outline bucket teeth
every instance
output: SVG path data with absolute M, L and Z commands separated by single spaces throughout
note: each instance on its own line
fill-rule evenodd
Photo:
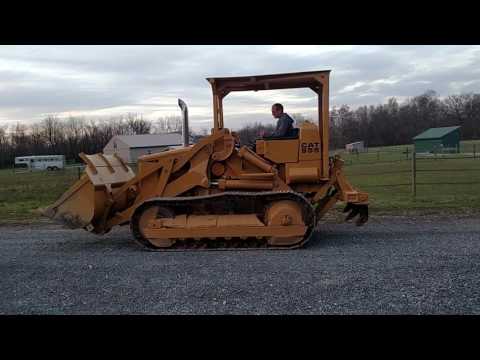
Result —
M 348 203 L 343 212 L 349 212 L 345 220 L 347 222 L 359 215 L 358 219 L 355 222 L 357 226 L 361 226 L 367 222 L 368 220 L 368 205 L 362 204 L 358 204 Z

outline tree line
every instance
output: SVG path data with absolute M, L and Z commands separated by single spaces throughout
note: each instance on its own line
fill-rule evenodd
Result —
M 40 122 L 28 125 L 18 123 L 9 129 L 5 126 L 0 128 L 0 168 L 13 166 L 15 157 L 19 156 L 40 155 L 53 155 L 60 154 L 65 155 L 67 161 L 80 162 L 78 154 L 82 152 L 89 154 L 101 152 L 110 139 L 117 135 L 129 135 L 174 132 L 181 130 L 181 118 L 177 116 L 163 117 L 154 122 L 145 119 L 140 115 L 132 113 L 103 120 L 88 119 L 81 117 L 70 117 L 66 119 L 61 119 L 53 115 L 48 116 Z
M 424 94 L 407 99 L 401 104 L 394 98 L 390 98 L 386 103 L 373 106 L 361 106 L 356 109 L 352 109 L 347 105 L 332 108 L 329 115 L 329 144 L 331 149 L 339 149 L 344 148 L 345 144 L 363 140 L 366 146 L 386 146 L 407 144 L 412 143 L 412 138 L 427 129 L 434 127 L 461 126 L 461 136 L 463 140 L 480 138 L 480 94 L 469 94 L 451 95 L 442 100 L 434 90 L 428 90 Z M 251 143 L 262 130 L 272 131 L 272 127 L 258 123 L 244 127 L 238 132 L 243 143 Z M 292 113 L 291 116 L 298 124 L 304 121 L 312 121 L 312 119 L 298 113 Z
M 390 98 L 386 103 L 375 106 L 361 106 L 354 110 L 346 105 L 333 109 L 330 113 L 330 146 L 334 149 L 343 148 L 345 144 L 357 141 L 364 141 L 366 146 L 385 146 L 407 144 L 412 143 L 412 138 L 427 129 L 432 127 L 461 126 L 460 133 L 463 140 L 480 138 L 480 94 L 468 94 L 452 95 L 441 99 L 435 91 L 429 90 L 424 93 L 409 99 L 399 104 L 395 98 Z
M 343 105 L 330 111 L 330 148 L 335 149 L 343 148 L 346 143 L 357 141 L 364 141 L 366 146 L 385 146 L 411 143 L 412 137 L 431 127 L 460 125 L 462 139 L 480 139 L 480 94 L 468 94 L 452 95 L 442 99 L 432 89 L 423 94 L 410 98 L 399 104 L 395 98 L 389 99 L 386 103 L 373 106 L 361 106 L 354 110 L 347 105 Z M 122 116 L 101 120 L 73 117 L 62 119 L 52 115 L 39 122 L 28 126 L 18 123 L 11 128 L 0 127 L 0 167 L 12 167 L 15 156 L 62 154 L 70 161 L 80 161 L 78 154 L 82 152 L 91 154 L 101 152 L 109 140 L 116 135 L 126 135 L 160 133 L 181 131 L 181 117 L 173 116 L 160 118 L 155 121 L 150 121 L 137 114 L 127 114 Z M 257 123 L 247 125 L 237 131 L 242 144 L 252 143 L 262 130 L 269 134 L 274 126 Z M 299 123 L 309 119 L 301 114 L 290 114 Z M 200 135 L 206 135 L 206 130 Z

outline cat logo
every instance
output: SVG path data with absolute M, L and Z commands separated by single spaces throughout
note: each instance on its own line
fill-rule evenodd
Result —
M 319 153 L 320 151 L 320 146 L 319 148 L 320 143 L 316 142 L 318 143 L 301 143 L 301 152 L 304 153 L 314 153 L 312 152 Z

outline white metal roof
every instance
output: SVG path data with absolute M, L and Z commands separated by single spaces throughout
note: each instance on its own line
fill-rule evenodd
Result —
M 131 148 L 154 147 L 163 146 L 167 146 L 182 145 L 183 143 L 182 135 L 179 133 L 166 133 L 164 134 L 157 134 L 135 135 L 120 135 L 116 136 L 116 138 L 128 145 Z

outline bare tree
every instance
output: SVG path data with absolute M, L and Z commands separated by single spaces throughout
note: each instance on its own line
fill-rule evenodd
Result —
M 174 116 L 176 115 L 172 116 L 166 116 L 158 118 L 154 126 L 154 133 L 165 133 L 178 132 L 182 131 L 182 118 L 179 116 Z
M 5 127 L 0 127 L 0 167 L 4 167 L 7 166 L 12 155 L 11 154 L 12 147 L 9 141 L 9 139 L 7 135 L 7 128 Z
M 299 113 L 293 113 L 289 115 L 295 120 L 295 125 L 298 126 L 305 122 L 313 122 L 312 118 L 304 115 L 305 114 Z
M 63 124 L 56 115 L 49 115 L 42 121 L 41 125 L 43 128 L 43 133 L 47 143 L 48 148 L 52 151 L 55 152 L 59 143 L 63 140 Z
M 441 100 L 435 92 L 431 90 L 408 99 L 400 104 L 392 97 L 385 104 L 362 106 L 353 111 L 346 105 L 335 107 L 330 111 L 330 144 L 332 148 L 339 148 L 352 141 L 363 140 L 367 146 L 385 146 L 411 143 L 413 136 L 431 127 L 461 125 L 461 134 L 463 139 L 480 139 L 480 94 L 455 94 Z M 181 131 L 182 121 L 181 116 L 168 116 L 159 118 L 153 123 L 138 114 L 131 113 L 106 119 L 70 117 L 66 119 L 61 119 L 55 115 L 50 115 L 41 121 L 28 126 L 18 123 L 11 126 L 0 126 L 0 167 L 12 166 L 15 156 L 35 154 L 65 154 L 68 160 L 80 161 L 78 153 L 83 152 L 91 154 L 101 152 L 106 144 L 113 136 L 118 135 L 175 132 Z M 252 143 L 262 132 L 271 133 L 273 126 L 256 123 L 247 125 L 237 131 L 242 144 Z M 290 114 L 296 121 L 297 126 L 310 118 L 300 113 Z M 209 135 L 209 130 L 203 127 L 198 134 L 191 132 L 197 137 Z
M 127 123 L 129 131 L 129 133 L 133 135 L 146 134 L 150 133 L 151 127 L 152 129 L 152 124 L 150 121 L 143 119 L 143 115 L 133 114 L 135 113 L 131 113 L 127 114 Z
M 253 124 L 248 124 L 236 132 L 239 137 L 241 145 L 247 145 L 253 143 L 256 139 L 260 137 L 262 132 L 264 132 L 268 134 L 274 131 L 274 125 L 265 125 L 257 122 Z

